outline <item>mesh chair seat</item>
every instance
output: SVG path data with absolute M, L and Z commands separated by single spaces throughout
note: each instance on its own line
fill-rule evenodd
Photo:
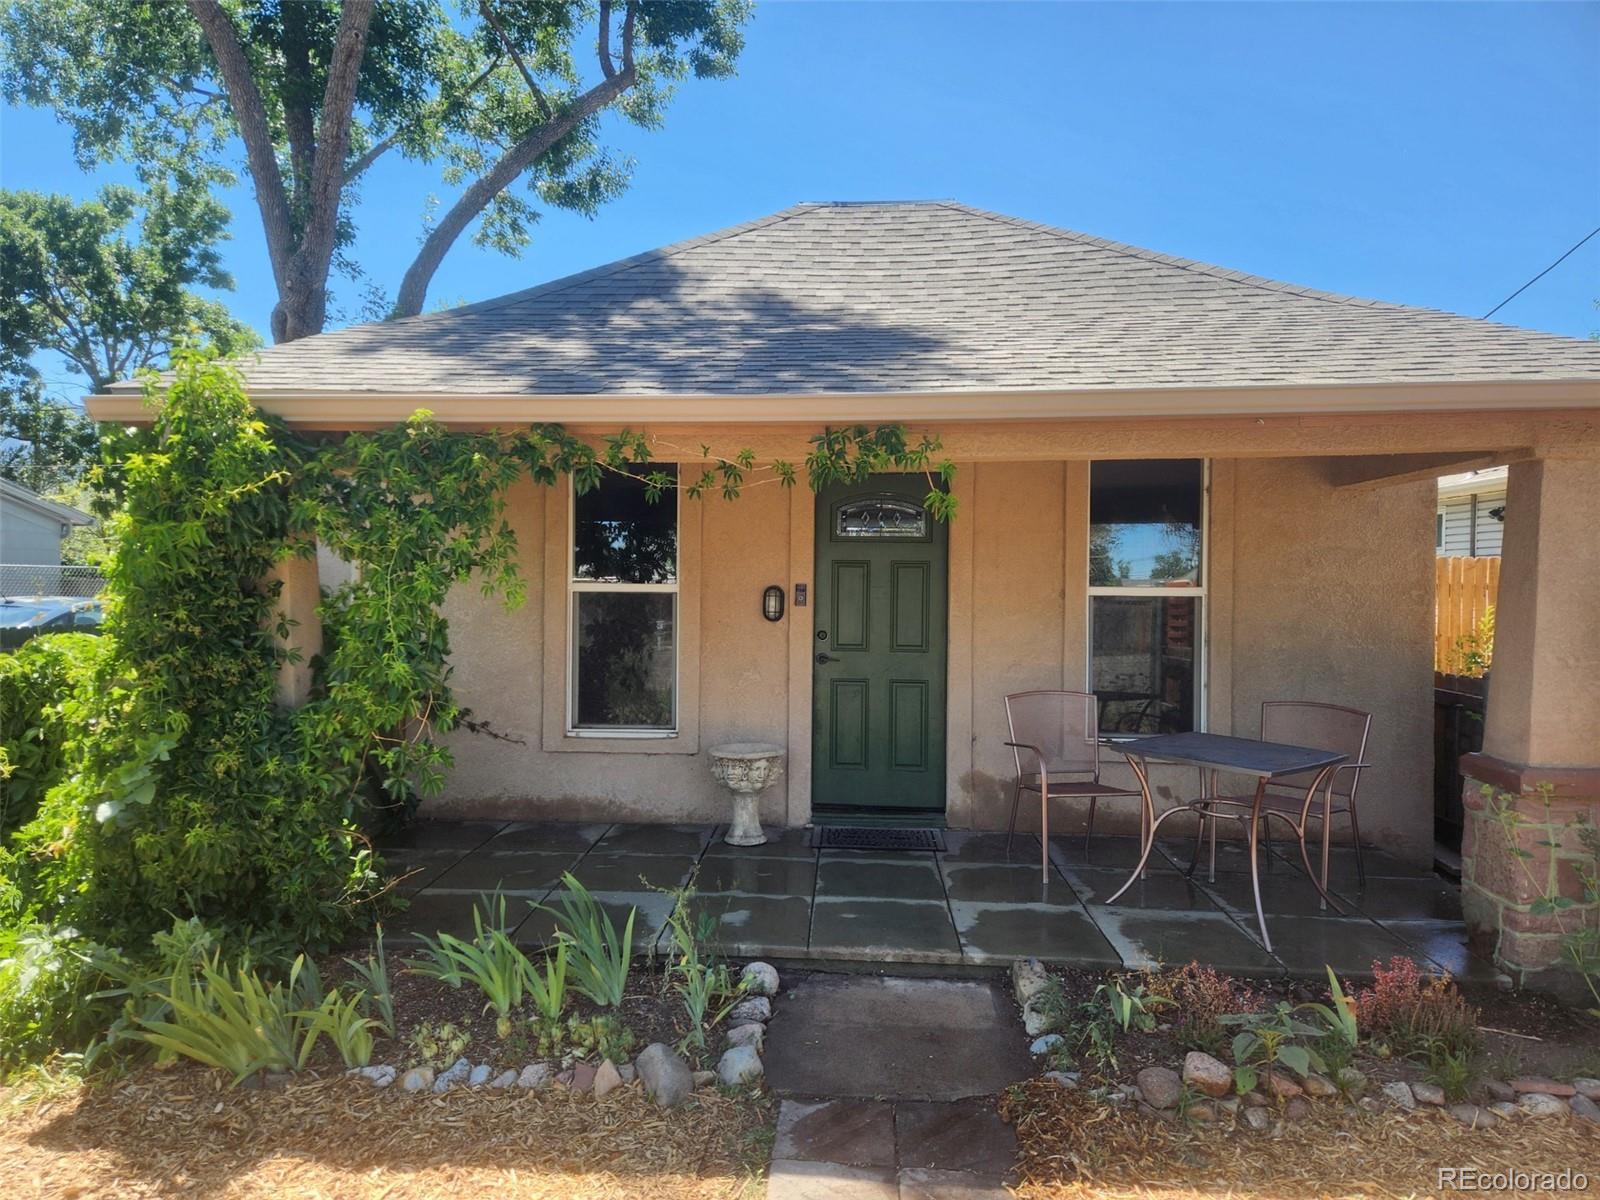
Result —
M 1098 781 L 1081 779 L 1062 774 L 1051 773 L 1049 777 L 1049 790 L 1051 797 L 1138 797 L 1142 794 L 1136 789 L 1123 788 Z M 1036 792 L 1040 790 L 1038 773 L 1023 775 L 1020 779 L 1020 786 L 1025 790 Z
M 1298 815 L 1305 806 L 1305 797 L 1277 794 L 1269 791 L 1263 797 L 1261 810 Z M 1219 804 L 1237 807 L 1247 810 L 1253 806 L 1255 799 L 1253 794 L 1206 796 L 1196 803 Z M 1349 811 L 1349 802 L 1335 793 L 1329 811 L 1330 815 L 1341 814 Z M 1323 804 L 1313 802 L 1309 815 L 1316 818 L 1323 813 Z

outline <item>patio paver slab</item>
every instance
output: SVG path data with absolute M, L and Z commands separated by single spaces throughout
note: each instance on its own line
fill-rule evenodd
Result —
M 780 1104 L 776 1134 L 772 1155 L 777 1159 L 833 1162 L 847 1165 L 897 1167 L 895 1147 L 895 1106 L 887 1101 L 838 1099 L 810 1102 L 785 1099 Z
M 816 893 L 819 898 L 862 897 L 890 900 L 926 900 L 943 901 L 945 895 L 943 882 L 932 854 L 904 855 L 899 857 L 863 858 L 847 852 L 823 851 L 817 865 Z
M 725 955 L 738 956 L 805 957 L 809 951 L 811 908 L 810 897 L 786 895 L 769 896 L 725 893 L 704 893 L 696 896 L 692 906 L 697 913 L 709 913 L 717 920 L 711 937 L 717 949 Z M 664 933 L 662 944 L 664 948 L 668 935 Z
M 687 854 L 643 854 L 635 852 L 605 852 L 597 848 L 584 856 L 572 872 L 581 883 L 592 892 L 622 892 L 679 887 L 687 881 L 696 864 L 696 856 Z
M 1341 977 L 1372 978 L 1371 964 L 1375 960 L 1386 962 L 1394 955 L 1407 953 L 1407 947 L 1397 938 L 1370 921 L 1294 915 L 1269 915 L 1267 922 L 1275 954 L 1292 973 L 1311 976 L 1330 965 Z
M 581 856 L 579 851 L 558 852 L 528 851 L 492 852 L 485 850 L 463 857 L 429 884 L 432 890 L 490 892 L 496 889 L 509 893 L 544 893 L 559 883 L 563 873 L 571 869 Z
M 961 961 L 961 948 L 948 906 L 943 901 L 846 898 L 825 898 L 819 895 L 813 904 L 810 949 L 813 958 L 867 959 L 886 962 L 911 961 L 955 963 Z
M 775 896 L 803 896 L 808 900 L 815 891 L 816 865 L 814 858 L 803 859 L 775 857 L 737 857 L 729 855 L 708 855 L 700 861 L 696 881 L 697 890 L 701 892 L 730 892 Z
M 608 823 L 582 824 L 528 821 L 509 823 L 483 846 L 484 850 L 496 852 L 515 850 L 527 850 L 553 852 L 588 851 L 612 826 Z
M 1078 898 L 1069 883 L 1052 868 L 1047 875 L 1036 865 L 954 862 L 941 862 L 947 896 L 952 901 L 1067 906 L 1075 906 Z
M 951 901 L 951 907 L 965 962 L 977 964 L 1004 963 L 1028 955 L 1078 965 L 1116 967 L 1123 964 L 1120 956 L 1082 906 L 998 905 Z
M 1157 870 L 1149 872 L 1118 899 L 1116 906 L 1127 909 L 1149 909 L 1187 911 L 1216 911 L 1216 906 L 1208 895 L 1180 874 L 1169 870 Z M 1067 869 L 1067 877 L 1084 903 L 1092 906 L 1105 904 L 1126 882 L 1130 871 L 1125 869 L 1075 867 Z
M 1141 969 L 1196 960 L 1227 972 L 1260 975 L 1277 975 L 1283 966 L 1226 914 L 1214 912 L 1176 912 L 1124 909 L 1117 906 L 1100 906 L 1089 909 L 1097 925 L 1121 957 L 1124 966 Z
M 607 854 L 630 853 L 649 855 L 687 855 L 698 857 L 706 848 L 716 829 L 712 826 L 627 824 L 616 824 L 593 845 L 594 852 Z
M 965 1171 L 996 1178 L 1006 1176 L 1016 1164 L 1017 1140 L 1011 1127 L 1002 1121 L 990 1097 L 949 1102 L 899 1102 L 893 1111 L 900 1166 Z
M 833 1163 L 774 1159 L 769 1166 L 766 1192 L 767 1200 L 899 1200 L 900 1192 L 895 1170 L 889 1167 L 854 1167 Z

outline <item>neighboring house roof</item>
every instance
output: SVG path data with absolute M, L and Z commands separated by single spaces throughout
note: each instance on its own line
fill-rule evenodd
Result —
M 1438 488 L 1440 497 L 1490 492 L 1502 493 L 1507 489 L 1508 467 L 1501 466 L 1439 477 Z
M 768 396 L 1451 384 L 1579 380 L 1600 404 L 1600 345 L 1431 310 L 1342 296 L 1278 282 L 947 202 L 803 203 L 779 213 L 489 301 L 403 320 L 352 327 L 266 349 L 243 366 L 248 385 L 257 395 L 512 396 Z
M 47 499 L 28 488 L 9 480 L 0 479 L 0 501 L 8 505 L 13 503 L 66 523 L 79 526 L 91 524 L 95 521 L 92 516 L 68 505 Z

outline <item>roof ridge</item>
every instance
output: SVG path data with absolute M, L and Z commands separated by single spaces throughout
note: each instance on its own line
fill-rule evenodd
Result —
M 1002 224 L 1033 230 L 1071 241 L 1092 245 L 1113 253 L 1161 264 L 1260 290 L 1353 307 L 1429 314 L 1507 329 L 1519 333 L 1566 342 L 1582 340 L 1544 331 L 1422 305 L 1412 305 L 1336 292 L 1231 269 L 1219 265 L 1115 241 L 1079 231 L 1027 220 L 953 201 L 939 202 L 944 206 Z

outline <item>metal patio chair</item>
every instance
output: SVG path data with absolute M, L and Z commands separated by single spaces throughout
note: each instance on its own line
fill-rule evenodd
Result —
M 1102 783 L 1097 701 L 1092 693 L 1057 690 L 1035 690 L 1004 696 L 1011 739 L 1005 744 L 1013 749 L 1016 771 L 1006 849 L 1009 857 L 1023 791 L 1038 792 L 1041 805 L 1041 866 L 1048 878 L 1048 825 L 1050 800 L 1063 797 L 1086 798 L 1089 804 L 1085 841 L 1086 857 L 1098 799 L 1109 797 L 1143 798 L 1141 791 Z
M 1371 765 L 1364 760 L 1372 721 L 1371 714 L 1357 709 L 1320 702 L 1296 701 L 1269 701 L 1262 704 L 1261 740 L 1345 753 L 1347 761 L 1333 770 L 1322 787 L 1315 790 L 1316 774 L 1286 776 L 1269 784 L 1260 814 L 1267 847 L 1267 863 L 1271 862 L 1270 818 L 1277 817 L 1295 831 L 1308 873 L 1313 873 L 1306 842 L 1307 827 L 1312 820 L 1321 825 L 1321 867 L 1319 891 L 1327 896 L 1332 818 L 1348 813 L 1359 884 L 1364 888 L 1365 880 L 1356 801 L 1361 772 Z M 1254 796 L 1216 796 L 1216 772 L 1210 772 L 1209 786 L 1203 786 L 1203 803 L 1216 806 L 1215 814 L 1247 816 Z M 1210 880 L 1215 881 L 1216 821 L 1202 821 L 1196 832 L 1195 856 L 1188 873 L 1192 875 L 1198 864 L 1206 825 L 1210 826 Z

